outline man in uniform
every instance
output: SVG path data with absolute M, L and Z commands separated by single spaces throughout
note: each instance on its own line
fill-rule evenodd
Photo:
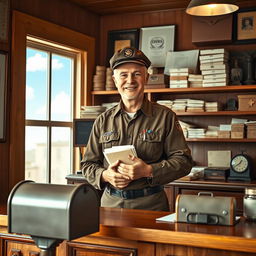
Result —
M 166 107 L 149 101 L 144 95 L 144 86 L 147 82 L 148 76 L 147 69 L 151 63 L 149 59 L 141 51 L 131 47 L 127 47 L 114 54 L 110 61 L 110 66 L 113 70 L 113 79 L 121 98 L 120 103 L 100 115 L 95 122 L 88 142 L 87 149 L 82 162 L 82 170 L 86 180 L 96 188 L 104 191 L 101 200 L 101 206 L 106 207 L 129 208 L 150 210 L 169 211 L 169 206 L 168 201 L 163 188 L 164 185 L 189 173 L 192 166 L 192 160 L 191 155 L 175 113 Z M 131 156 L 132 164 L 125 164 L 118 160 L 113 164 L 108 165 L 103 153 L 104 149 L 119 145 L 134 145 L 137 153 L 137 157 Z

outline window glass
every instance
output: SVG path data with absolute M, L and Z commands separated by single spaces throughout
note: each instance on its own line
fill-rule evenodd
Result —
M 72 115 L 72 103 L 71 99 L 72 93 L 72 59 L 63 56 L 52 54 L 52 79 L 51 86 L 52 90 L 51 119 L 55 121 L 71 121 Z
M 47 119 L 47 92 L 48 88 L 47 84 L 48 84 L 47 80 L 48 75 L 47 66 L 49 61 L 49 57 L 47 52 L 42 51 L 35 49 L 27 48 L 26 74 L 26 119 L 45 120 Z
M 36 182 L 47 182 L 47 171 L 46 173 L 47 167 L 47 127 L 40 127 L 26 126 L 25 135 L 26 140 L 25 141 L 25 179 L 28 180 L 32 180 Z
M 69 128 L 57 127 L 53 127 L 52 130 L 52 135 L 51 156 L 51 182 L 54 183 L 65 183 L 66 181 L 65 176 L 72 172 L 71 167 L 71 151 L 70 153 L 71 142 L 70 137 L 71 139 L 71 129 Z

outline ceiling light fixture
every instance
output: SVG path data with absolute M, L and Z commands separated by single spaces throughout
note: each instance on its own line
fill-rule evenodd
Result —
M 186 13 L 196 16 L 214 16 L 228 14 L 236 11 L 240 8 L 235 4 L 235 1 L 231 0 L 191 0 L 186 10 Z

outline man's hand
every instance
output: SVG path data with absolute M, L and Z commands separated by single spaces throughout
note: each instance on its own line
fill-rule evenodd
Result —
M 110 164 L 107 170 L 103 171 L 102 176 L 102 180 L 109 183 L 115 187 L 119 189 L 121 189 L 127 186 L 131 181 L 131 180 L 128 175 L 122 174 L 116 171 L 120 162 L 118 161 L 111 165 Z
M 123 175 L 128 176 L 131 180 L 135 180 L 144 177 L 150 177 L 152 174 L 152 167 L 144 162 L 143 160 L 134 156 L 129 156 L 129 157 L 133 162 L 133 164 L 129 165 L 122 163 L 119 164 L 117 168 L 118 172 Z

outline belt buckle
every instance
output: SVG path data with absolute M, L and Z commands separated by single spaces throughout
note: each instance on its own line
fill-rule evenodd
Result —
M 120 193 L 122 199 L 128 199 L 128 194 L 125 190 L 121 190 Z

